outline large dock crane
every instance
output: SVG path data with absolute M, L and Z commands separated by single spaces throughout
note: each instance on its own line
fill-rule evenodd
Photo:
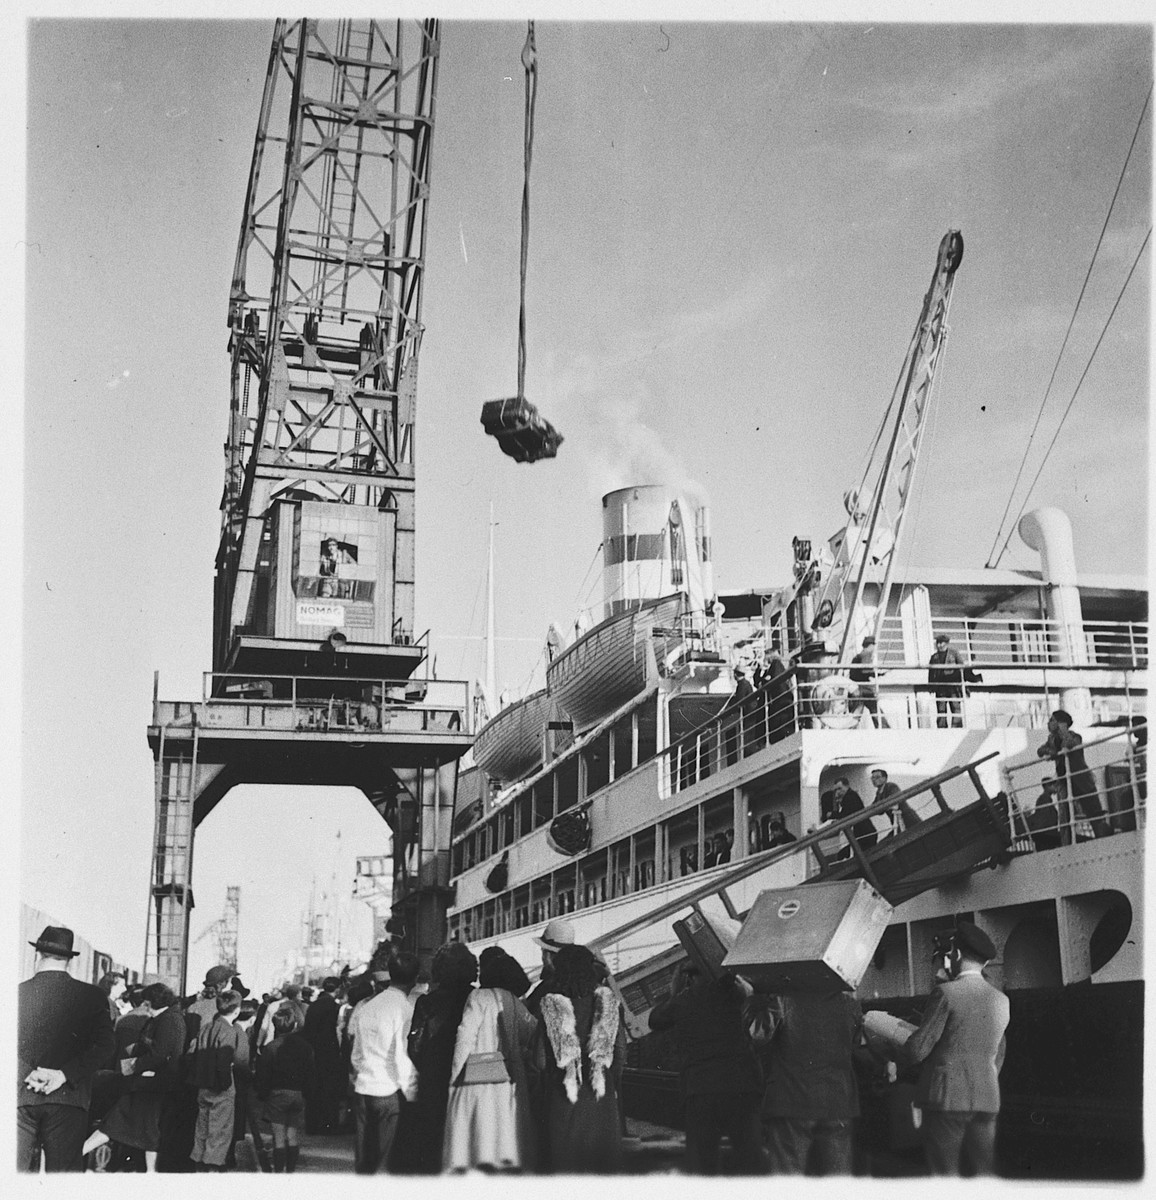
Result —
M 157 762 L 154 855 L 146 967 L 182 986 L 187 959 L 194 829 L 236 783 L 319 783 L 360 787 L 390 825 L 394 836 L 395 912 L 412 948 L 428 954 L 444 936 L 445 857 L 458 758 L 469 745 L 467 687 L 414 678 L 427 653 L 414 628 L 415 491 L 417 482 L 414 431 L 440 31 L 438 20 L 277 20 L 269 56 L 228 306 L 231 387 L 220 544 L 216 559 L 212 669 L 199 702 L 155 702 L 149 738 Z

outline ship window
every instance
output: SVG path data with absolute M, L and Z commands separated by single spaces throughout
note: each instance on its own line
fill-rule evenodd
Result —
M 548 875 L 533 882 L 531 886 L 531 912 L 530 916 L 532 924 L 548 920 L 551 916 L 551 881 Z
M 557 811 L 561 813 L 574 806 L 578 800 L 578 761 L 575 755 L 561 763 L 555 774 L 557 781 Z
M 630 893 L 630 839 L 626 838 L 616 843 L 610 848 L 609 879 L 610 897 L 617 897 Z
M 554 891 L 554 915 L 563 915 L 574 911 L 575 907 L 576 879 L 576 864 L 572 863 L 554 873 L 553 881 Z
M 666 839 L 666 879 L 672 879 L 682 877 L 697 871 L 702 861 L 698 832 L 698 809 L 694 808 L 671 819 L 665 823 Z
M 453 847 L 452 856 L 452 870 L 455 875 L 460 874 L 464 868 L 464 843 L 460 842 Z
M 512 805 L 505 808 L 499 815 L 499 827 L 501 832 L 500 847 L 505 848 L 510 846 L 514 840 L 515 835 L 514 828 L 514 810 Z
M 581 907 L 589 907 L 601 903 L 607 899 L 607 851 L 603 850 L 582 860 L 579 866 L 579 901 Z
M 617 722 L 612 730 L 612 748 L 613 774 L 615 778 L 621 777 L 631 770 L 633 766 L 633 721 L 632 716 L 628 714 Z
M 481 934 L 482 938 L 491 937 L 495 935 L 495 902 L 491 900 L 486 902 L 482 905 Z
M 704 806 L 704 824 L 703 867 L 709 867 L 729 863 L 734 856 L 733 844 L 735 835 L 733 818 L 734 808 L 729 795 L 712 801 Z
M 636 715 L 638 731 L 638 747 L 637 762 L 641 763 L 654 756 L 657 751 L 657 699 L 653 696 L 636 710 Z
M 655 883 L 655 830 L 651 828 L 634 836 L 635 864 L 633 885 L 635 892 L 650 887 Z
M 538 781 L 533 787 L 533 825 L 537 828 L 549 822 L 553 817 L 553 786 L 554 776 L 552 772 Z
M 514 890 L 513 899 L 513 925 L 515 929 L 527 926 L 530 922 L 530 888 L 527 884 Z
M 595 738 L 582 752 L 585 763 L 586 783 L 586 795 L 590 795 L 606 787 L 609 781 L 609 746 L 610 736 L 608 731 Z
M 520 837 L 529 833 L 533 828 L 533 793 L 528 789 L 519 796 L 515 802 L 517 810 L 517 818 L 516 837 Z

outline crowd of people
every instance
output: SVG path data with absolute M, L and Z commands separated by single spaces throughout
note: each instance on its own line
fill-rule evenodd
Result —
M 441 946 L 422 985 L 416 956 L 390 948 L 363 975 L 326 978 L 318 991 L 290 984 L 257 1000 L 227 966 L 212 967 L 197 995 L 182 1001 L 160 980 L 123 990 L 113 978 L 93 987 L 70 976 L 74 935 L 63 927 L 47 927 L 37 941 L 37 972 L 19 988 L 17 1166 L 25 1170 L 76 1171 L 103 1144 L 116 1148 L 111 1170 L 225 1171 L 236 1165 L 237 1145 L 250 1140 L 261 1170 L 291 1174 L 298 1167 L 301 1131 L 352 1132 L 356 1173 L 434 1174 L 467 1172 L 610 1173 L 621 1171 L 625 1122 L 620 1097 L 626 1045 L 624 1015 L 604 962 L 576 941 L 572 924 L 554 919 L 542 931 L 542 977 L 533 989 L 522 965 L 497 945 L 476 956 L 460 941 Z M 862 1008 L 853 993 L 761 995 L 740 975 L 703 975 L 687 962 L 677 971 L 670 995 L 650 1012 L 651 1029 L 673 1035 L 678 1050 L 688 1173 L 715 1174 L 724 1135 L 740 1173 L 850 1173 L 854 1168 L 850 1135 L 859 1110 L 855 1062 L 869 1054 Z M 1006 998 L 981 977 L 994 945 L 975 925 L 959 921 L 948 958 L 921 1025 L 889 1058 L 923 1070 L 920 1078 L 928 1167 L 936 1173 L 990 1172 L 1008 1006 Z

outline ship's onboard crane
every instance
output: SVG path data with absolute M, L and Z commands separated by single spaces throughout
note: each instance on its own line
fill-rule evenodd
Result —
M 768 624 L 797 600 L 810 600 L 810 618 L 804 631 L 812 645 L 821 640 L 829 652 L 837 647 L 837 661 L 846 662 L 855 649 L 856 624 L 869 574 L 881 579 L 872 632 L 878 640 L 886 613 L 899 539 L 912 488 L 936 373 L 947 340 L 949 311 L 955 276 L 964 251 L 961 232 L 950 229 L 941 241 L 933 276 L 892 397 L 881 421 L 858 487 L 844 495 L 848 523 L 830 539 L 831 565 L 822 568 L 818 561 L 796 562 L 796 581 L 763 616 Z M 817 596 L 805 595 L 817 585 L 820 589 Z M 855 592 L 848 600 L 848 589 L 853 580 Z
M 414 494 L 414 419 L 426 232 L 439 44 L 439 21 L 278 20 L 268 65 L 229 304 L 231 395 L 221 538 L 215 586 L 214 667 L 224 670 L 238 634 L 261 633 L 262 580 L 270 567 L 263 549 L 277 498 L 314 500 L 395 511 L 398 544 L 397 633 L 412 633 Z

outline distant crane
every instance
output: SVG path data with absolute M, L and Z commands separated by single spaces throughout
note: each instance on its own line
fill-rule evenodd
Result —
M 239 920 L 240 886 L 227 886 L 224 909 L 221 917 L 206 928 L 196 939 L 198 943 L 212 934 L 217 953 L 217 964 L 227 967 L 233 972 L 237 972 Z

